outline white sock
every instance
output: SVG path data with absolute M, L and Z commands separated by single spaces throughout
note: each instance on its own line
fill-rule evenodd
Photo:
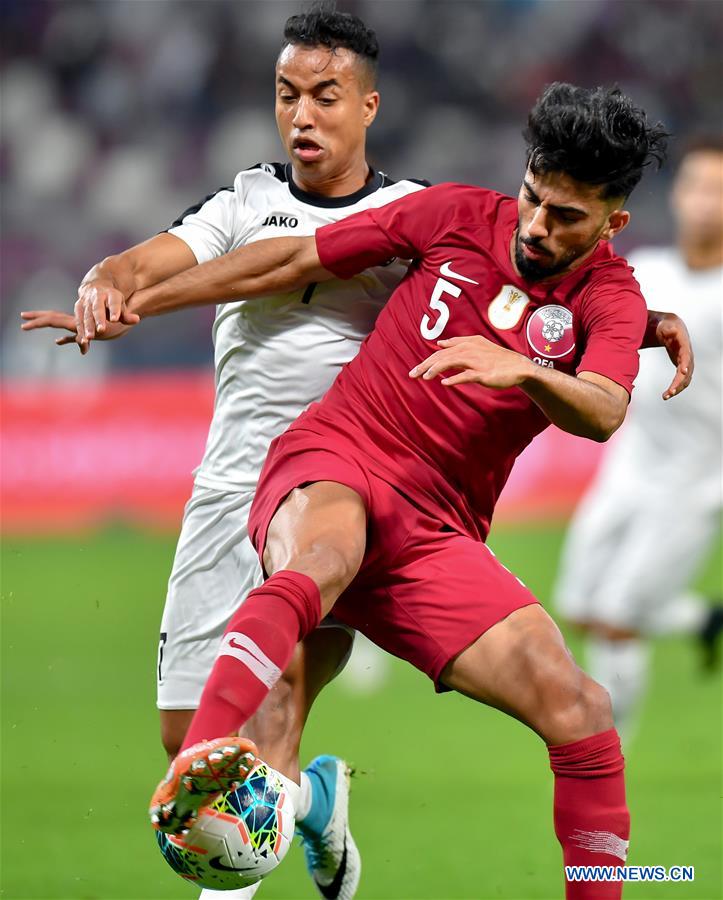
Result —
M 300 777 L 301 781 L 298 805 L 296 809 L 296 817 L 297 821 L 303 821 L 310 811 L 312 803 L 312 786 L 311 781 L 306 773 L 302 771 Z
M 686 593 L 676 597 L 669 602 L 660 604 L 650 611 L 646 620 L 651 631 L 657 635 L 684 634 L 694 634 L 702 630 L 708 616 L 710 608 L 706 602 L 700 595 L 693 593 Z
M 608 690 L 611 698 L 615 723 L 624 743 L 630 743 L 637 725 L 639 706 L 646 689 L 649 660 L 649 647 L 647 642 L 639 639 L 619 640 L 614 641 L 595 636 L 588 639 L 586 646 L 586 655 L 589 674 Z
M 295 818 L 298 818 L 298 811 L 300 804 L 300 799 L 302 792 L 302 788 L 295 782 L 277 770 L 273 770 L 280 779 L 291 798 L 295 813 Z
M 250 900 L 254 897 L 261 884 L 261 880 L 255 884 L 249 887 L 232 890 L 226 890 L 218 891 L 204 888 L 199 896 L 199 900 L 216 900 L 216 898 L 232 898 L 232 900 Z

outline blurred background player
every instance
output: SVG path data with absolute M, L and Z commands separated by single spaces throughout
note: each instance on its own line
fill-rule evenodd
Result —
M 649 669 L 649 637 L 686 631 L 702 642 L 705 666 L 713 666 L 723 621 L 723 608 L 690 591 L 690 584 L 719 530 L 721 505 L 721 414 L 723 274 L 723 134 L 691 140 L 683 154 L 671 192 L 671 209 L 676 232 L 675 247 L 641 248 L 628 257 L 648 304 L 676 311 L 686 321 L 696 354 L 695 372 L 690 389 L 681 398 L 661 404 L 658 385 L 664 372 L 659 356 L 643 353 L 634 397 L 623 429 L 606 454 L 599 475 L 577 511 L 567 537 L 555 592 L 557 611 L 570 622 L 585 629 L 588 667 L 591 675 L 610 690 L 617 724 L 629 738 L 634 728 Z

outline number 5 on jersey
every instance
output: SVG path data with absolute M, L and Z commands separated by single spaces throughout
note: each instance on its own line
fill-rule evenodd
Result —
M 425 314 L 420 324 L 421 335 L 428 340 L 433 340 L 439 337 L 448 323 L 450 315 L 450 310 L 448 305 L 442 298 L 445 294 L 458 300 L 461 294 L 461 288 L 451 282 L 444 277 L 439 277 L 436 283 L 429 304 L 431 309 L 439 314 L 434 323 L 429 315 Z M 440 267 L 441 275 L 452 277 L 471 284 L 477 285 L 478 283 L 467 277 L 451 270 L 451 262 L 447 262 Z

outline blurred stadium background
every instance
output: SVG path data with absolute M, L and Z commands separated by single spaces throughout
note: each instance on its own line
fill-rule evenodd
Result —
M 2 895 L 9 898 L 140 898 L 193 896 L 193 891 L 164 868 L 144 821 L 144 805 L 163 765 L 155 720 L 153 675 L 157 629 L 180 513 L 202 450 L 212 403 L 211 309 L 148 321 L 130 338 L 94 348 L 88 357 L 55 348 L 48 334 L 20 335 L 17 315 L 22 308 L 71 308 L 78 279 L 95 261 L 165 228 L 178 213 L 256 161 L 280 158 L 273 117 L 273 68 L 284 20 L 301 7 L 298 3 L 176 0 L 2 0 L 0 171 L 2 175 L 2 490 L 3 836 Z M 370 137 L 370 160 L 393 176 L 476 182 L 515 193 L 523 162 L 520 127 L 542 84 L 559 78 L 588 84 L 616 82 L 678 135 L 721 126 L 723 17 L 717 0 L 496 0 L 492 2 L 432 2 L 428 0 L 344 0 L 339 6 L 364 18 L 380 37 L 382 108 Z M 353 815 L 366 866 L 360 898 L 552 898 L 560 895 L 558 849 L 551 830 L 551 784 L 539 742 L 514 722 L 455 697 L 434 698 L 423 677 L 395 662 L 382 692 L 358 694 L 340 682 L 328 689 L 309 728 L 304 757 L 323 751 L 343 753 L 358 766 Z M 635 864 L 696 865 L 695 884 L 632 886 L 629 897 L 721 897 L 721 681 L 699 677 L 690 647 L 671 639 L 657 647 L 655 683 L 640 737 L 629 754 Z M 590 475 L 599 451 L 551 433 L 523 458 L 507 491 L 491 543 L 500 557 L 546 601 L 555 569 L 565 518 Z M 666 200 L 669 173 L 647 176 L 632 199 L 633 222 L 619 243 L 620 250 L 671 239 Z M 259 894 L 272 898 L 312 897 L 297 851 Z M 710 592 L 721 591 L 720 552 L 699 578 Z

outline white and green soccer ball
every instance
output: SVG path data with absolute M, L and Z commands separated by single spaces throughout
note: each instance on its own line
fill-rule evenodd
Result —
M 277 774 L 261 762 L 247 778 L 238 790 L 220 795 L 212 805 L 201 809 L 197 820 L 191 828 L 176 836 L 157 832 L 158 843 L 165 860 L 178 875 L 199 887 L 217 890 L 237 889 L 255 884 L 276 868 L 288 851 L 294 832 L 294 810 L 291 798 Z

